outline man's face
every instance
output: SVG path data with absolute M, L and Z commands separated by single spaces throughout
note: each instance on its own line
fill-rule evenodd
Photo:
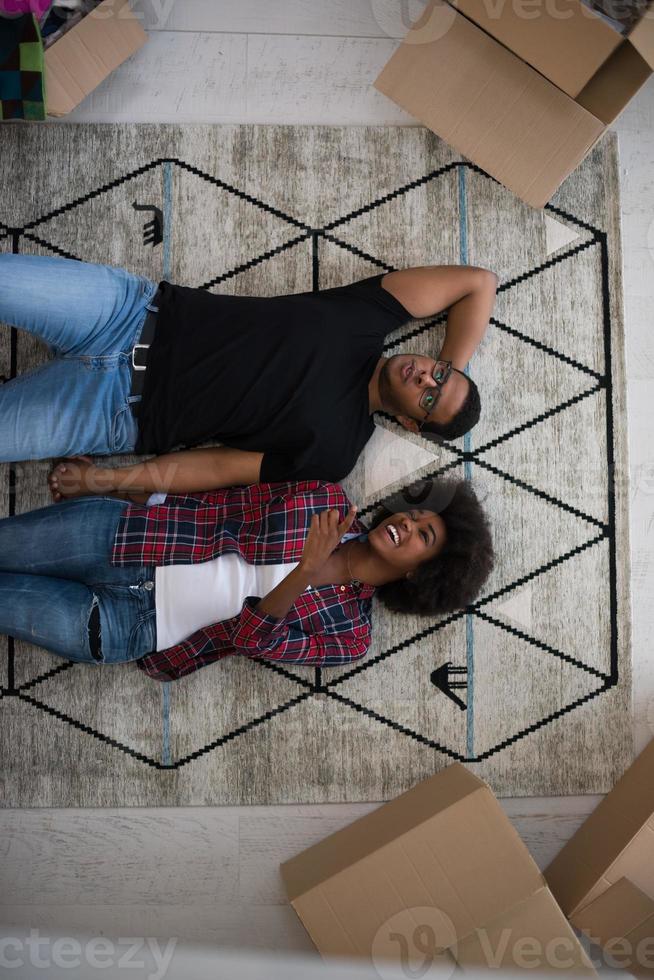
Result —
M 467 377 L 454 369 L 445 383 L 436 406 L 429 414 L 420 404 L 426 389 L 436 389 L 437 385 L 433 375 L 437 360 L 416 354 L 403 354 L 394 356 L 386 360 L 379 377 L 379 384 L 384 406 L 403 426 L 411 431 L 418 431 L 418 423 L 427 421 L 432 422 L 447 423 L 456 415 L 464 403 L 468 394 L 469 386 Z

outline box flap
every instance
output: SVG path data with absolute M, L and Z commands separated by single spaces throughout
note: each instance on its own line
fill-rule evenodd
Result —
M 588 933 L 599 940 L 600 944 L 604 945 L 614 937 L 626 937 L 649 919 L 654 927 L 654 899 L 636 886 L 627 878 L 622 877 L 593 902 L 576 912 L 571 921 L 575 927 Z
M 582 907 L 593 901 L 607 889 L 622 877 L 626 877 L 646 892 L 654 894 L 654 816 L 632 837 L 626 846 L 584 898 Z
M 289 899 L 293 900 L 349 866 L 365 858 L 407 832 L 478 790 L 486 788 L 486 784 L 460 764 L 455 763 L 393 800 L 282 864 L 281 871 Z
M 453 953 L 458 964 L 465 969 L 502 969 L 514 971 L 529 970 L 545 973 L 557 967 L 568 976 L 597 976 L 596 971 L 548 888 L 543 887 L 520 903 L 507 910 L 459 943 Z
M 621 36 L 580 0 L 558 0 L 555 6 L 545 0 L 529 4 L 529 8 L 514 3 L 488 4 L 478 0 L 451 0 L 454 6 L 479 26 L 572 97 L 577 95 L 622 41 Z
M 49 115 L 59 116 L 67 114 L 74 108 L 117 67 L 146 42 L 147 35 L 130 9 L 128 0 L 105 0 L 45 51 L 46 97 L 46 110 Z
M 406 815 L 392 806 L 401 800 L 408 809 L 413 791 L 380 809 L 394 812 L 397 822 L 391 819 L 384 826 L 385 843 L 373 851 L 364 845 L 365 835 L 358 840 L 355 855 L 347 846 L 352 843 L 342 831 L 327 839 L 334 862 L 333 870 L 325 867 L 323 853 L 317 874 L 312 861 L 313 847 L 295 859 L 295 877 L 289 881 L 287 864 L 281 868 L 288 887 L 296 889 L 292 904 L 322 955 L 370 957 L 384 928 L 397 932 L 399 921 L 409 913 L 416 915 L 425 913 L 441 948 L 445 948 L 544 887 L 542 875 L 490 790 L 484 785 L 417 823 L 412 816 L 408 827 Z M 315 885 L 298 893 L 298 883 L 315 879 Z M 370 815 L 356 822 L 357 833 L 366 828 Z M 298 873 L 299 862 L 306 864 L 305 874 Z M 344 854 L 338 854 L 338 843 L 345 843 Z
M 546 203 L 563 180 L 582 159 L 604 130 L 604 124 L 442 0 L 433 0 L 378 77 L 375 86 L 527 202 L 539 207 Z
M 646 61 L 628 41 L 624 41 L 599 70 L 578 96 L 576 102 L 607 125 L 614 121 L 642 86 L 651 76 L 652 70 Z
M 628 946 L 621 952 L 628 957 L 634 954 L 638 960 L 638 948 L 641 940 L 649 941 L 649 968 L 642 962 L 629 963 L 625 962 L 624 966 L 637 976 L 654 976 L 654 964 L 652 954 L 654 943 L 654 898 L 638 888 L 627 878 L 621 878 L 598 898 L 574 915 L 571 921 L 575 927 L 585 932 L 602 947 L 606 947 L 618 940 L 627 940 Z
M 546 869 L 545 876 L 555 897 L 568 917 L 573 916 L 579 908 L 610 886 L 611 881 L 606 877 L 617 860 L 645 826 L 652 833 L 651 819 L 654 812 L 654 740 L 646 748 Z M 648 838 L 641 839 L 643 846 Z
M 652 70 L 654 70 L 654 8 L 650 8 L 628 37 L 628 42 L 641 56 Z

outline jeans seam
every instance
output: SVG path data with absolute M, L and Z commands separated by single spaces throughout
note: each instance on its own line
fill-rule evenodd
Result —
M 127 347 L 119 352 L 129 358 L 134 347 L 140 337 L 148 312 L 147 304 L 143 307 L 142 314 L 139 318 L 136 328 Z
M 134 414 L 132 410 L 133 398 L 131 394 L 132 386 L 131 371 L 129 365 L 128 355 L 120 355 L 120 360 L 117 366 L 117 370 L 122 373 L 123 369 L 127 369 L 129 374 L 127 387 L 125 395 L 119 401 L 117 406 L 111 415 L 111 421 L 109 435 L 109 444 L 111 448 L 111 453 L 116 454 L 124 451 L 118 444 L 118 430 L 121 420 L 125 418 L 130 419 L 134 419 Z M 136 426 L 136 440 L 138 437 L 138 426 Z M 132 449 L 127 451 L 133 451 L 133 446 Z
M 131 355 L 131 352 L 140 337 L 149 309 L 152 300 L 156 294 L 158 287 L 158 283 L 149 283 L 153 287 L 144 307 L 142 316 L 139 320 L 137 328 L 128 349 L 122 352 L 128 357 Z M 156 311 L 158 313 L 158 307 Z
M 118 358 L 130 358 L 132 349 L 140 336 L 148 311 L 148 307 L 156 294 L 158 288 L 158 284 L 146 279 L 143 281 L 149 284 L 152 288 L 143 292 L 142 296 L 147 296 L 147 301 L 143 308 L 133 335 L 128 346 L 110 354 L 100 355 L 92 355 L 57 353 L 56 356 L 62 359 L 88 361 L 111 359 Z
M 156 614 L 155 609 L 150 609 L 140 614 L 136 622 L 132 628 L 127 643 L 127 652 L 129 655 L 129 661 L 137 660 L 151 651 L 147 651 L 140 653 L 136 656 L 132 656 L 132 648 L 133 642 L 138 638 L 141 628 L 147 625 L 154 620 L 156 634 Z M 156 636 L 155 638 L 155 646 L 156 644 Z
M 101 355 L 85 355 L 65 354 L 57 355 L 56 359 L 81 362 L 88 366 L 94 366 L 90 363 L 96 361 L 104 362 L 111 361 L 116 363 L 116 366 L 119 366 L 121 359 L 129 358 L 129 355 L 121 351 L 116 353 Z M 103 364 L 98 367 L 106 366 Z

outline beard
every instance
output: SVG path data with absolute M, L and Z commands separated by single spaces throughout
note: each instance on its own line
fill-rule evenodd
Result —
M 401 414 L 401 410 L 395 401 L 393 393 L 393 388 L 390 373 L 390 365 L 393 359 L 389 357 L 385 362 L 380 372 L 378 381 L 379 387 L 379 391 L 384 411 L 393 415 Z

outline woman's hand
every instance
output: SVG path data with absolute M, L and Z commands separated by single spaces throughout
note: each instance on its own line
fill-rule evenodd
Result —
M 95 466 L 90 458 L 85 456 L 79 456 L 64 460 L 54 466 L 48 477 L 49 488 L 54 502 L 59 502 L 64 499 L 70 499 L 87 495 L 102 494 L 103 490 L 98 489 L 95 478 L 100 468 Z
M 318 575 L 329 558 L 351 526 L 355 518 L 357 507 L 351 506 L 343 522 L 339 522 L 339 512 L 334 509 L 321 512 L 313 515 L 300 562 L 299 567 L 309 579 L 314 576 Z
M 313 516 L 305 542 L 302 558 L 296 567 L 265 597 L 259 602 L 257 609 L 260 613 L 281 619 L 286 616 L 298 598 L 318 575 L 326 562 L 354 521 L 357 507 L 351 506 L 343 522 L 339 524 L 339 515 L 337 510 L 327 510 Z

